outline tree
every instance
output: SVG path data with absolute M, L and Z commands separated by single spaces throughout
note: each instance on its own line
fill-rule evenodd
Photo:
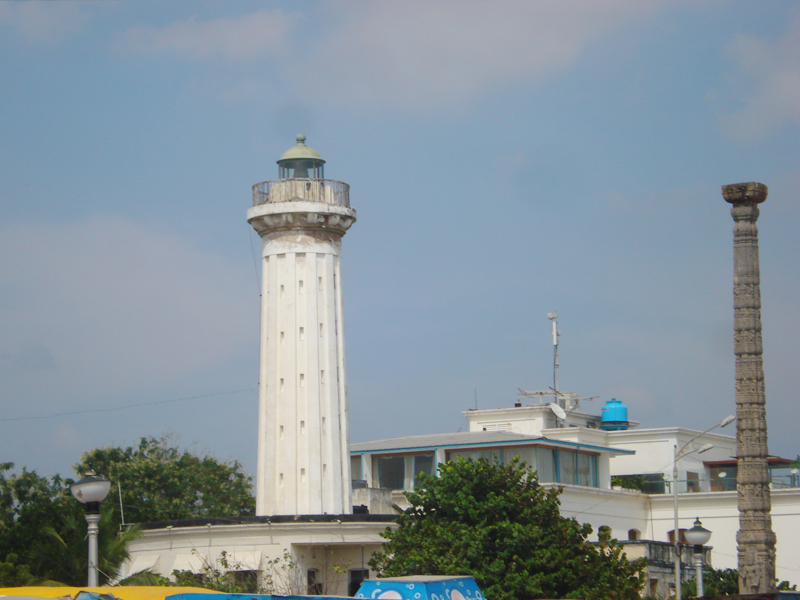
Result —
M 14 468 L 12 463 L 5 463 L 0 466 L 0 556 L 6 560 L 0 564 L 0 577 L 7 581 L 18 580 L 29 584 L 45 581 L 53 581 L 70 585 L 84 585 L 86 581 L 87 561 L 86 525 L 83 506 L 72 497 L 69 486 L 74 482 L 56 475 L 46 478 L 24 468 L 20 474 L 8 474 Z M 138 528 L 130 527 L 119 533 L 116 523 L 118 519 L 113 505 L 103 508 L 99 525 L 99 567 L 101 581 L 112 579 L 128 555 L 126 547 L 128 542 L 139 535 Z
M 703 586 L 704 596 L 709 597 L 723 595 L 735 595 L 739 593 L 739 581 L 738 570 L 734 569 L 714 569 L 708 565 L 704 565 L 703 570 Z M 691 579 L 681 583 L 681 594 L 683 599 L 695 598 L 697 594 L 696 579 Z
M 397 529 L 388 529 L 381 535 L 388 540 L 381 551 L 373 555 L 369 565 L 383 576 L 424 575 L 472 575 L 486 596 L 495 600 L 546 598 L 622 599 L 636 600 L 644 582 L 644 559 L 630 562 L 607 530 L 600 530 L 600 545 L 594 545 L 587 540 L 592 530 L 590 526 L 560 515 L 559 489 L 547 490 L 539 485 L 536 475 L 516 460 L 506 465 L 497 465 L 484 460 L 473 461 L 461 459 L 441 465 L 439 477 L 420 476 L 422 490 L 406 494 L 411 507 L 397 519 Z
M 255 514 L 252 478 L 246 474 L 238 461 L 224 462 L 207 455 L 199 456 L 171 445 L 171 440 L 167 436 L 160 438 L 142 437 L 137 447 L 109 447 L 92 450 L 83 454 L 75 470 L 81 473 L 91 466 L 112 481 L 112 496 L 118 504 L 120 489 L 125 523 L 136 523 L 210 517 L 235 517 Z
M 60 566 L 57 560 L 49 559 L 59 554 L 59 542 L 48 532 L 51 530 L 66 534 L 71 528 L 71 524 L 81 517 L 81 506 L 71 497 L 66 481 L 56 475 L 49 478 L 40 476 L 24 468 L 19 474 L 12 473 L 13 463 L 0 464 L 0 558 L 5 559 L 7 576 L 11 577 L 11 564 L 18 572 L 23 565 L 36 581 L 56 578 Z M 70 540 L 70 544 L 81 542 L 84 534 Z
M 17 587 L 35 585 L 39 579 L 32 575 L 28 566 L 17 564 L 17 555 L 12 553 L 7 556 L 5 561 L 0 561 L 0 587 Z
M 728 568 L 726 569 L 715 569 L 707 565 L 703 566 L 703 589 L 705 597 L 729 595 L 738 595 L 739 591 L 739 573 L 737 569 Z M 681 588 L 682 598 L 695 598 L 697 593 L 696 581 L 694 578 L 683 582 Z M 787 581 L 778 581 L 776 578 L 776 587 L 778 591 L 796 591 L 796 586 Z
M 255 505 L 251 479 L 237 462 L 222 462 L 210 456 L 200 456 L 171 447 L 169 438 L 151 438 L 141 438 L 138 447 L 96 449 L 84 454 L 75 471 L 81 476 L 90 465 L 112 481 L 112 495 L 102 506 L 99 526 L 98 553 L 101 584 L 113 579 L 127 556 L 127 543 L 141 534 L 137 526 L 121 527 L 117 482 L 121 483 L 124 514 L 126 523 L 201 517 L 229 517 L 253 514 Z M 42 477 L 24 468 L 14 475 L 12 463 L 0 463 L 0 577 L 5 581 L 43 582 L 48 580 L 71 585 L 85 585 L 87 565 L 86 523 L 83 506 L 71 496 L 70 485 L 75 481 L 58 476 Z

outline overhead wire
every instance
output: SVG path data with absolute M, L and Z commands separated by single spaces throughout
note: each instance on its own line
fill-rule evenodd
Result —
M 114 412 L 136 407 L 160 405 L 164 404 L 229 395 L 250 391 L 257 395 L 253 388 L 242 388 L 235 390 L 221 392 L 156 401 L 136 403 L 113 407 L 103 408 L 93 408 L 71 411 L 67 411 L 45 415 L 38 415 L 4 418 L 0 418 L 0 422 L 10 422 L 26 420 L 41 420 L 74 415 L 94 413 Z

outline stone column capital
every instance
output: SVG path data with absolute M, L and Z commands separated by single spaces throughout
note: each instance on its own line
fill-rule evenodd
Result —
M 732 204 L 750 204 L 755 205 L 765 201 L 768 194 L 768 187 L 764 184 L 757 182 L 746 182 L 742 183 L 731 184 L 722 186 L 722 194 L 725 200 Z

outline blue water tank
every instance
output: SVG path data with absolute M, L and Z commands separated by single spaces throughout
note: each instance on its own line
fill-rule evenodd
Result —
M 602 429 L 608 431 L 625 430 L 629 428 L 627 407 L 621 402 L 613 398 L 607 402 L 602 409 L 601 426 Z

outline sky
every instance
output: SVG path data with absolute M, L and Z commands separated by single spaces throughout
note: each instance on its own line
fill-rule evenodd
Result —
M 82 453 L 96 447 L 135 445 L 141 436 L 167 436 L 183 448 L 256 468 L 260 241 L 245 219 L 253 184 L 278 177 L 276 161 L 301 132 L 325 160 L 325 177 L 347 182 L 358 220 L 343 239 L 343 279 L 351 442 L 457 430 L 466 426 L 462 410 L 513 406 L 519 389 L 538 390 L 553 385 L 553 349 L 548 312 L 559 312 L 560 389 L 596 399 L 582 406 L 596 415 L 611 397 L 622 401 L 642 427 L 679 426 L 702 430 L 735 412 L 732 287 L 732 218 L 719 189 L 724 184 L 758 180 L 770 187 L 759 221 L 769 451 L 793 459 L 800 451 L 796 436 L 800 382 L 800 202 L 800 2 L 523 1 L 281 2 L 168 1 L 0 1 L 0 460 L 44 474 L 70 476 Z

